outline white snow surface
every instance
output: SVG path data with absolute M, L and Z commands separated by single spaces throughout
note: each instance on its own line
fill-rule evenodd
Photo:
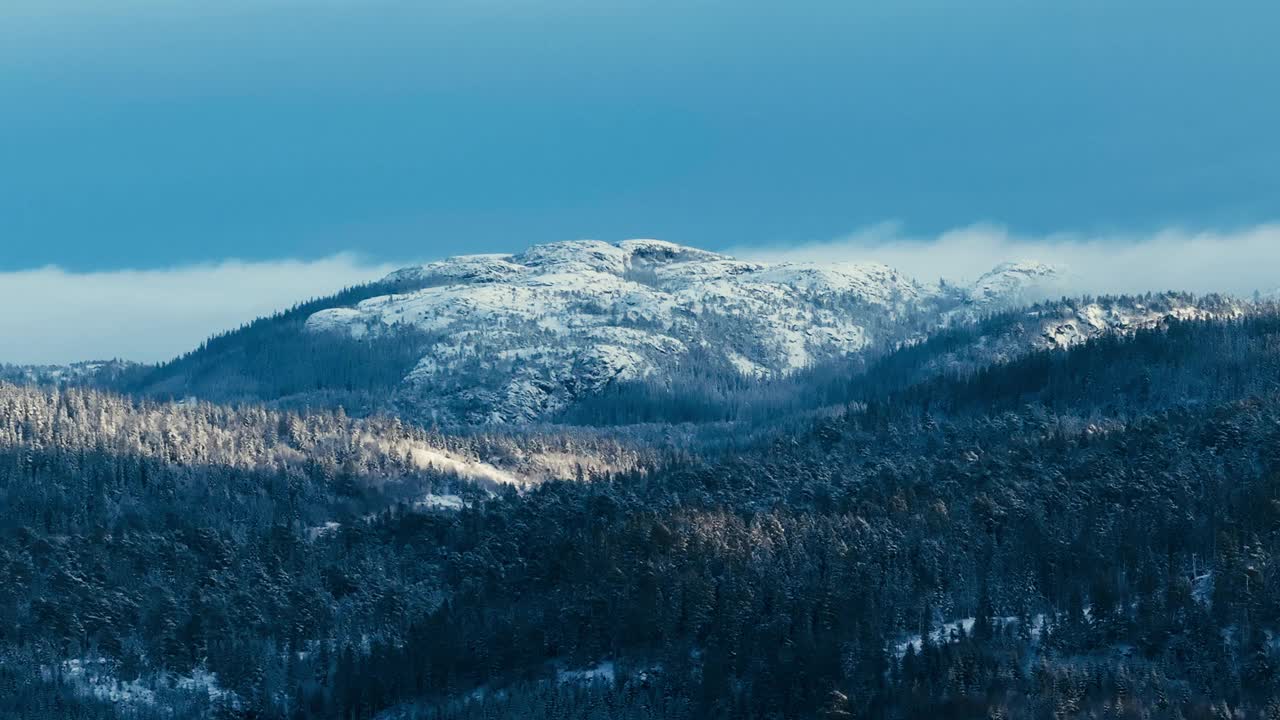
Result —
M 1189 321 L 1228 317 L 1236 319 L 1245 313 L 1238 304 L 1229 304 L 1210 310 L 1186 300 L 1163 298 L 1164 302 L 1157 307 L 1139 301 L 1123 304 L 1112 302 L 1092 302 L 1076 308 L 1074 313 L 1056 316 L 1041 316 L 1042 326 L 1041 338 L 1034 344 L 1038 347 L 1066 348 L 1112 332 L 1130 333 L 1159 326 L 1171 320 Z
M 397 271 L 387 278 L 422 288 L 411 292 L 371 298 L 351 308 L 326 309 L 313 314 L 305 324 L 310 331 L 343 333 L 354 338 L 410 326 L 439 338 L 405 379 L 398 399 L 438 422 L 517 423 L 540 419 L 615 382 L 661 379 L 697 349 L 748 377 L 765 378 L 789 374 L 827 358 L 859 352 L 876 342 L 895 340 L 888 334 L 908 316 L 928 309 L 938 315 L 939 305 L 993 308 L 1003 297 L 1021 297 L 1057 277 L 1052 266 L 1020 262 L 996 268 L 968 289 L 920 283 L 882 264 L 837 262 L 761 264 L 659 240 L 630 240 L 614 243 L 587 240 L 538 245 L 516 255 L 468 255 Z
M 972 633 L 977 619 L 970 617 L 944 623 L 940 626 L 930 631 L 930 641 L 934 646 L 949 644 L 961 631 L 967 635 Z M 916 653 L 921 652 L 923 645 L 921 634 L 913 634 L 894 645 L 894 657 L 899 660 L 910 650 Z M 1038 642 L 1043 631 L 1046 619 L 1044 614 L 1038 614 L 1031 618 L 1028 633 L 1033 642 Z M 1018 625 L 1022 620 L 1016 616 L 991 618 L 993 625 L 1001 629 Z
M 557 669 L 557 682 L 562 683 L 586 684 L 605 683 L 612 684 L 616 677 L 615 664 L 611 661 L 603 661 L 594 667 L 579 669 Z
M 167 692 L 176 691 L 213 702 L 224 700 L 232 707 L 239 707 L 240 699 L 233 693 L 220 687 L 216 675 L 202 668 L 197 668 L 187 675 L 161 673 L 127 682 L 117 679 L 111 662 L 100 658 L 66 660 L 61 663 L 59 674 L 62 680 L 73 685 L 79 694 L 118 705 L 153 706 L 159 702 L 157 687 Z M 52 675 L 50 669 L 45 668 L 46 677 Z
M 431 510 L 461 510 L 464 506 L 464 501 L 460 496 L 452 494 L 427 494 L 414 503 L 414 507 L 418 509 Z
M 994 303 L 1003 304 L 1012 301 L 1035 301 L 1044 299 L 1056 290 L 1062 290 L 1065 277 L 1062 271 L 1054 266 L 1034 261 L 1004 262 L 978 278 L 969 290 L 972 302 L 979 305 Z
M 409 455 L 417 467 L 426 470 L 431 469 L 448 471 L 459 476 L 483 484 L 493 486 L 507 484 L 520 486 L 526 483 L 510 472 L 498 468 L 486 462 L 456 457 L 444 451 L 428 447 L 414 446 L 409 449 Z

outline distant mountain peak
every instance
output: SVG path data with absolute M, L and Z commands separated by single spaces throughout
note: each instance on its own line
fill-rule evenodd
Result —
M 1011 304 L 1043 299 L 1066 288 L 1066 273 L 1061 267 L 1033 260 L 1021 260 L 1001 263 L 979 277 L 969 288 L 971 300 L 976 304 L 988 304 L 992 303 Z
M 410 327 L 434 337 L 431 347 L 405 379 L 397 401 L 438 422 L 523 422 L 544 418 L 615 383 L 639 381 L 666 382 L 693 358 L 751 378 L 783 376 L 827 359 L 859 352 L 875 344 L 896 342 L 932 322 L 941 322 L 948 310 L 976 305 L 994 307 L 1018 300 L 1058 274 L 1051 266 L 1032 262 L 1006 263 L 983 275 L 971 289 L 925 285 L 884 264 L 835 261 L 760 263 L 661 240 L 634 239 L 617 242 L 578 240 L 536 245 L 516 254 L 460 256 L 394 272 L 388 280 L 413 286 L 409 292 L 367 299 L 355 306 L 321 310 L 307 319 L 306 328 L 358 337 Z

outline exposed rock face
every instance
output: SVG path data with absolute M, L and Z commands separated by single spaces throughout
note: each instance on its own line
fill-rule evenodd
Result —
M 752 378 L 787 374 L 829 357 L 862 351 L 873 343 L 894 341 L 957 312 L 989 311 L 1057 279 L 1052 267 L 1031 263 L 1001 265 L 968 289 L 919 283 L 884 265 L 834 262 L 762 264 L 658 240 L 630 240 L 621 242 L 571 241 L 536 246 L 516 255 L 467 255 L 395 272 L 389 279 L 414 282 L 420 291 L 369 299 L 352 308 L 334 308 L 315 313 L 307 322 L 308 330 L 341 332 L 356 337 L 410 327 L 436 334 L 439 339 L 406 379 L 397 400 L 440 422 L 524 422 L 541 418 L 614 382 L 661 378 L 694 356 Z

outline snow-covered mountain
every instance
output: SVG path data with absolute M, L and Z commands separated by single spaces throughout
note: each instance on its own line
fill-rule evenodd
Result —
M 1055 291 L 1065 291 L 1066 278 L 1061 269 L 1048 264 L 1032 261 L 1004 262 L 978 278 L 968 289 L 971 300 L 976 305 L 1004 305 L 1024 301 L 1036 301 Z
M 1170 292 L 1143 296 L 1112 296 L 1100 298 L 1071 298 L 1040 304 L 1000 316 L 974 327 L 969 342 L 950 341 L 922 367 L 917 379 L 944 373 L 963 373 L 995 364 L 1005 363 L 1039 350 L 1063 350 L 1110 334 L 1126 335 L 1165 326 L 1176 321 L 1239 319 L 1256 310 L 1256 306 L 1227 296 L 1214 295 L 1198 297 L 1183 293 Z
M 968 287 L 920 283 L 885 265 L 856 263 L 757 263 L 658 240 L 630 240 L 621 242 L 573 241 L 535 246 L 517 255 L 469 255 L 397 271 L 386 280 L 419 288 L 412 292 L 369 298 L 352 307 L 330 308 L 311 315 L 306 322 L 307 331 L 339 333 L 354 338 L 411 328 L 434 337 L 430 349 L 405 379 L 396 400 L 421 416 L 443 422 L 523 422 L 543 418 L 616 382 L 662 381 L 694 361 L 749 378 L 779 377 L 830 358 L 909 338 L 960 316 L 975 316 L 1030 297 L 1060 277 L 1054 268 L 1030 262 L 1001 265 Z

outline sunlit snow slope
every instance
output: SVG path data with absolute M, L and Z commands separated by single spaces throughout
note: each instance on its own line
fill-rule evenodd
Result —
M 308 331 L 343 333 L 356 338 L 411 326 L 440 338 L 405 379 L 397 399 L 442 422 L 523 422 L 541 418 L 614 382 L 658 380 L 694 358 L 752 378 L 788 374 L 832 356 L 858 352 L 877 342 L 893 340 L 926 328 L 948 314 L 983 308 L 1033 291 L 1037 283 L 1055 276 L 1052 268 L 1026 263 L 1001 266 L 969 289 L 920 283 L 884 265 L 844 263 L 757 263 L 657 240 L 630 240 L 621 242 L 574 241 L 535 246 L 517 255 L 468 255 L 398 271 L 389 279 L 408 280 L 423 288 L 410 293 L 371 298 L 353 307 L 321 310 L 307 320 Z

